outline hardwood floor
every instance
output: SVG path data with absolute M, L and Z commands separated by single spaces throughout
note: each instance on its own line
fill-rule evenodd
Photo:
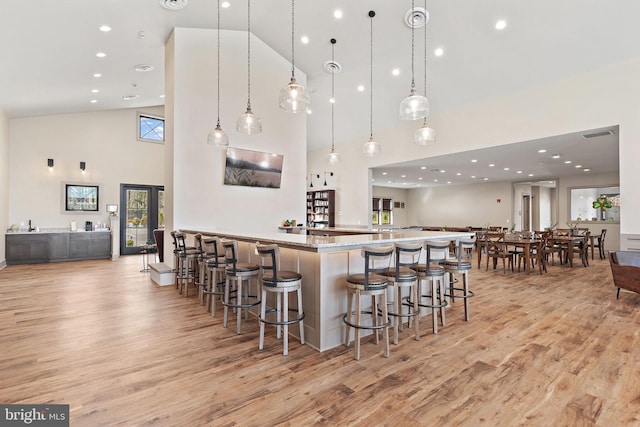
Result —
M 465 322 L 462 300 L 447 310 L 447 324 L 434 336 L 428 316 L 423 318 L 420 341 L 414 341 L 411 329 L 405 328 L 389 359 L 382 357 L 382 346 L 364 339 L 360 361 L 353 360 L 353 346 L 320 353 L 291 339 L 288 356 L 283 356 L 273 328 L 267 328 L 264 351 L 258 351 L 258 324 L 254 317 L 244 325 L 242 334 L 223 328 L 221 311 L 212 319 L 194 297 L 182 298 L 172 286 L 158 287 L 151 282 L 147 273 L 140 273 L 141 257 L 131 256 L 114 261 L 90 261 L 8 267 L 0 271 L 0 403 L 70 403 L 71 426 L 245 426 L 280 425 L 513 426 L 640 426 L 640 295 L 624 291 L 616 301 L 608 260 L 593 260 L 589 268 L 551 266 L 546 275 L 471 270 L 471 288 L 477 295 L 471 301 L 471 322 Z

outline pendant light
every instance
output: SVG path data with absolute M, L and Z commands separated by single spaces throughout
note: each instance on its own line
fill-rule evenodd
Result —
M 207 139 L 207 143 L 213 145 L 220 147 L 227 147 L 229 144 L 228 136 L 222 129 L 220 125 L 220 0 L 218 0 L 217 9 L 217 124 L 214 130 L 210 132 Z
M 416 94 L 414 75 L 414 50 L 415 46 L 414 41 L 414 36 L 416 23 L 415 12 L 415 0 L 412 0 L 411 17 L 409 20 L 409 24 L 411 28 L 411 87 L 409 96 L 402 100 L 399 110 L 399 117 L 403 120 L 416 120 L 426 118 L 429 114 L 429 103 L 426 97 L 421 95 Z
M 369 11 L 368 15 L 370 18 L 370 137 L 368 142 L 364 144 L 363 151 L 366 156 L 372 157 L 380 153 L 381 149 L 380 144 L 373 139 L 373 19 L 375 16 L 375 11 Z
M 291 21 L 292 25 L 291 30 L 291 47 L 292 55 L 291 78 L 289 84 L 280 91 L 279 100 L 279 104 L 280 108 L 288 112 L 294 113 L 301 112 L 306 112 L 310 102 L 310 96 L 303 86 L 297 83 L 295 77 L 295 67 L 294 48 L 295 44 L 294 25 L 294 19 L 295 13 L 294 4 L 294 0 L 291 0 Z
M 429 145 L 435 143 L 436 137 L 435 130 L 431 128 L 427 125 L 426 117 L 425 116 L 422 126 L 418 129 L 416 131 L 414 135 L 414 143 L 418 145 Z M 424 83 L 425 99 L 427 92 L 427 45 L 426 26 L 425 22 L 424 35 Z M 425 12 L 426 10 L 426 0 L 425 1 Z
M 248 92 L 247 111 L 238 118 L 236 128 L 239 133 L 252 134 L 260 133 L 262 130 L 262 126 L 260 118 L 252 112 L 251 108 L 250 91 L 251 86 L 250 49 L 251 44 L 250 42 L 251 38 L 250 25 L 250 8 L 251 0 L 247 0 L 248 12 L 247 38 L 248 40 L 248 82 Z
M 332 47 L 331 63 L 328 68 L 330 69 L 331 75 L 331 101 L 330 99 L 331 107 L 331 150 L 328 156 L 328 162 L 333 165 L 340 162 L 340 158 L 339 154 L 335 151 L 334 140 L 334 113 L 335 97 L 334 88 L 335 90 L 334 78 L 337 67 L 338 68 L 334 58 L 334 48 L 336 43 L 336 39 L 332 38 L 330 40 Z M 326 175 L 325 177 L 325 183 L 326 181 Z

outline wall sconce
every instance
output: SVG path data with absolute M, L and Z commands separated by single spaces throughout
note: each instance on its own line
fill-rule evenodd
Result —
M 327 186 L 327 174 L 331 174 L 328 176 L 333 177 L 334 173 L 332 172 L 326 172 L 325 170 L 324 175 L 324 186 Z
M 80 169 L 81 169 L 83 174 L 85 173 L 86 167 L 86 162 L 82 161 L 80 163 Z
M 310 174 L 310 188 L 313 188 L 313 184 L 312 180 L 314 175 L 315 175 L 318 180 L 320 178 L 319 174 L 314 174 Z
M 47 164 L 50 170 L 54 167 L 54 159 L 49 158 L 47 161 Z

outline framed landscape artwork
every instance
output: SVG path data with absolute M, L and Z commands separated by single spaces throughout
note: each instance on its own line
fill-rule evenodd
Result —
M 272 188 L 280 188 L 283 162 L 283 155 L 228 147 L 226 157 L 224 183 L 226 185 L 231 185 Z

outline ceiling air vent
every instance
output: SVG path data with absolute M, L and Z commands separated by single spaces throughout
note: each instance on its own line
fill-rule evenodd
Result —
M 188 0 L 159 0 L 162 7 L 168 10 L 175 11 L 183 9 L 187 4 Z
M 613 131 L 609 130 L 605 131 L 597 132 L 594 133 L 588 134 L 584 134 L 581 136 L 585 139 L 588 139 L 600 137 L 609 135 L 613 135 Z

